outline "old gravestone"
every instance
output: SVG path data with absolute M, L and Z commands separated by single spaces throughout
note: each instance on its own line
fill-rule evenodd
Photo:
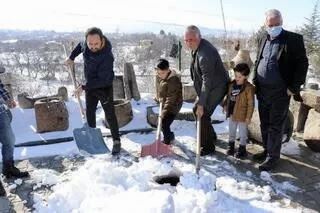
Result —
M 137 101 L 139 101 L 141 97 L 140 94 L 137 83 L 136 78 L 136 77 L 133 66 L 131 63 L 125 63 L 124 66 L 124 85 L 125 95 L 127 100 L 131 100 L 131 98 L 132 98 Z
M 303 138 L 308 147 L 314 151 L 319 152 L 320 152 L 320 113 L 316 111 L 313 109 L 312 108 L 309 112 L 309 114 L 305 125 Z

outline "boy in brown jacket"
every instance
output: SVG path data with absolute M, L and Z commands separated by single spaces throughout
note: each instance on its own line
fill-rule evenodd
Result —
M 172 133 L 169 125 L 171 125 L 182 106 L 183 101 L 182 96 L 182 84 L 180 79 L 173 70 L 169 70 L 169 62 L 164 59 L 159 59 L 157 64 L 155 68 L 160 79 L 159 92 L 159 100 L 163 102 L 163 107 L 161 116 L 162 120 L 162 130 L 164 137 L 164 144 L 170 144 L 175 139 L 173 131 Z
M 229 117 L 229 148 L 227 154 L 233 156 L 235 152 L 235 148 L 236 132 L 239 127 L 240 139 L 240 143 L 239 148 L 236 154 L 237 158 L 247 157 L 246 147 L 247 139 L 247 131 L 248 125 L 251 121 L 252 116 L 254 109 L 254 98 L 255 90 L 253 85 L 249 82 L 247 80 L 250 70 L 249 66 L 245 63 L 240 63 L 234 67 L 235 79 L 229 84 L 226 102 L 225 101 L 224 109 L 226 112 L 227 117 Z

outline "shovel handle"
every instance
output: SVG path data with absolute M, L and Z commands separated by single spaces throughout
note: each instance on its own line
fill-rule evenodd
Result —
M 73 86 L 74 84 L 74 89 L 76 90 L 78 86 L 76 82 L 75 75 L 74 76 L 75 71 L 75 67 L 74 64 L 71 66 L 68 65 L 68 70 L 72 80 Z M 86 114 L 85 114 L 83 105 L 81 99 L 80 100 L 80 96 L 77 92 L 77 94 L 75 94 L 80 107 L 80 111 L 81 115 L 84 120 L 86 119 Z M 65 45 L 64 44 L 62 45 L 64 50 L 65 55 L 66 59 L 68 57 Z
M 195 164 L 196 174 L 199 175 L 200 167 L 200 160 L 201 144 L 201 119 L 198 115 L 197 117 L 197 136 L 196 140 L 197 138 L 196 145 L 196 160 Z
M 161 135 L 162 123 L 162 119 L 161 117 L 163 104 L 164 103 L 160 102 L 159 109 L 158 121 L 157 130 L 156 140 L 161 140 Z

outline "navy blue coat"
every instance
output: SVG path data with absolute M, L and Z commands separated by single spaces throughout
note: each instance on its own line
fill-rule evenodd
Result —
M 85 87 L 86 90 L 101 88 L 112 86 L 113 81 L 114 77 L 114 72 L 113 67 L 114 57 L 112 53 L 112 46 L 109 40 L 104 36 L 105 44 L 103 48 L 97 52 L 92 52 L 88 47 L 86 42 L 80 42 L 75 48 L 72 52 L 69 58 L 73 61 L 79 54 L 83 53 L 84 67 L 84 73 L 86 82 Z

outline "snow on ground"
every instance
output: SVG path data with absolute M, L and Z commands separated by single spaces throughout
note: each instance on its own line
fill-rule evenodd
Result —
M 1 43 L 8 44 L 10 44 L 18 42 L 18 40 L 16 39 L 13 39 L 9 40 L 2 40 Z
M 268 172 L 262 173 L 260 178 L 271 184 L 272 188 L 268 185 L 264 186 L 256 185 L 253 173 L 248 171 L 244 174 L 238 173 L 234 167 L 226 161 L 217 160 L 214 156 L 204 158 L 213 162 L 205 166 L 209 169 L 201 169 L 199 178 L 194 171 L 194 165 L 184 161 L 180 161 L 167 158 L 159 160 L 150 158 L 141 158 L 130 166 L 124 161 L 114 161 L 110 154 L 86 158 L 86 162 L 75 171 L 71 170 L 61 173 L 47 169 L 41 169 L 33 171 L 30 177 L 35 184 L 34 207 L 37 212 L 137 212 L 161 212 L 165 213 L 180 212 L 301 212 L 291 208 L 289 199 L 282 203 L 272 200 L 272 195 L 285 191 L 298 191 L 299 189 L 288 182 L 277 183 Z M 19 108 L 13 110 L 13 128 L 18 144 L 26 141 L 62 137 L 70 137 L 74 128 L 82 127 L 82 123 L 76 101 L 72 99 L 67 104 L 69 114 L 70 128 L 66 131 L 39 134 L 35 132 L 36 123 L 33 109 L 24 110 Z M 71 156 L 79 154 L 75 142 L 71 142 L 44 146 L 15 148 L 15 159 L 21 159 L 50 155 Z M 174 121 L 172 127 L 176 136 L 176 140 L 190 150 L 195 150 L 196 123 L 185 121 Z M 132 101 L 134 119 L 122 129 L 132 129 L 149 127 L 146 121 L 146 106 L 154 105 L 151 95 L 142 94 L 142 99 L 138 102 Z M 141 145 L 154 142 L 155 137 L 154 133 L 143 135 L 131 133 L 121 137 L 122 143 L 125 148 L 129 152 L 133 150 L 139 150 Z M 176 188 L 168 185 L 158 185 L 153 181 L 153 177 L 159 175 L 165 175 L 171 173 L 181 174 L 180 182 Z M 217 134 L 228 133 L 228 126 L 221 108 L 218 107 L 212 118 L 223 121 L 222 123 L 214 125 Z M 97 123 L 102 132 L 110 132 L 102 124 L 105 115 L 100 107 L 97 112 Z M 289 152 L 296 152 L 297 148 L 294 141 L 290 141 L 284 148 Z M 48 196 L 36 190 L 42 186 L 51 187 L 52 193 Z M 182 111 L 186 112 L 192 110 L 192 104 L 184 103 Z M 110 149 L 113 143 L 109 138 L 106 142 Z M 11 186 L 16 187 L 17 183 Z
M 269 186 L 260 186 L 244 181 L 240 182 L 229 176 L 217 177 L 204 170 L 201 170 L 199 177 L 194 173 L 194 166 L 186 163 L 180 162 L 176 160 L 165 159 L 159 160 L 147 157 L 129 167 L 125 167 L 117 162 L 110 162 L 110 156 L 104 155 L 87 160 L 85 164 L 77 170 L 69 174 L 67 182 L 65 177 L 62 173 L 59 183 L 52 187 L 53 193 L 44 199 L 42 194 L 36 194 L 34 197 L 35 205 L 34 203 L 35 212 L 118 212 L 161 212 L 165 213 L 178 212 L 277 212 L 281 211 L 286 212 L 299 212 L 299 210 L 283 206 L 276 202 L 270 202 L 273 191 Z M 154 176 L 171 174 L 169 173 L 181 173 L 180 182 L 176 188 L 168 185 L 158 185 L 153 180 Z M 31 175 L 38 177 L 40 172 Z M 50 178 L 50 173 L 45 172 Z M 43 179 L 50 179 L 47 176 Z
M 298 142 L 297 142 L 291 138 L 289 141 L 283 144 L 282 145 L 281 149 L 281 153 L 287 155 L 300 155 L 300 150 Z
M 69 114 L 69 128 L 65 131 L 61 131 L 45 133 L 36 133 L 36 122 L 34 109 L 23 109 L 18 107 L 12 110 L 13 116 L 12 126 L 16 139 L 16 144 L 30 141 L 68 137 L 73 137 L 72 129 L 82 127 L 83 125 L 79 111 L 78 105 L 75 99 L 72 98 L 66 103 Z M 69 155 L 78 154 L 78 150 L 76 146 L 75 142 L 68 142 L 53 145 L 17 148 L 15 150 L 15 159 L 24 159 L 32 157 L 38 157 L 52 155 Z M 138 102 L 132 100 L 132 108 L 134 116 L 132 121 L 119 130 L 127 130 L 141 128 L 146 128 L 150 127 L 146 120 L 146 106 L 155 105 L 152 99 L 152 96 L 148 94 L 142 94 L 142 99 Z M 183 138 L 186 137 L 195 137 L 195 127 L 194 122 L 179 121 L 175 121 L 172 126 L 178 129 L 176 135 Z M 153 142 L 155 137 L 153 134 L 146 135 L 141 139 L 140 134 L 130 134 L 130 136 L 124 136 L 124 138 L 131 137 L 133 141 L 139 144 L 144 144 Z M 97 115 L 97 127 L 100 128 L 103 133 L 110 133 L 109 129 L 105 128 L 102 123 L 104 119 L 104 113 L 101 107 L 98 106 Z M 226 133 L 228 130 L 226 121 L 220 124 L 214 125 L 217 133 Z M 222 112 L 222 108 L 219 106 L 211 118 L 219 120 L 224 120 L 225 116 Z M 185 103 L 182 109 L 183 112 L 192 111 L 193 104 Z M 112 144 L 111 139 L 107 139 L 107 144 L 108 146 Z

